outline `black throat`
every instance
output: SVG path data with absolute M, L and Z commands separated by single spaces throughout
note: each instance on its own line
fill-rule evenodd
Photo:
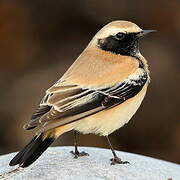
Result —
M 138 47 L 139 42 L 139 38 L 136 37 L 137 33 L 128 33 L 130 34 L 126 34 L 124 38 L 122 40 L 118 40 L 115 36 L 112 36 L 112 35 L 108 37 L 103 39 L 99 39 L 98 42 L 98 47 L 103 50 L 111 52 L 117 54 L 128 56 L 136 57 L 136 55 L 139 51 L 139 45 Z

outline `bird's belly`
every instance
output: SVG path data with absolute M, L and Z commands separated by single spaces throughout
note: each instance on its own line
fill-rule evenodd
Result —
M 129 99 L 123 103 L 112 108 L 105 110 L 99 112 L 95 114 L 82 119 L 78 121 L 74 122 L 74 127 L 73 129 L 85 134 L 92 133 L 101 135 L 105 136 L 120 128 L 121 127 L 129 121 L 135 113 L 139 107 L 145 95 L 147 88 L 147 83 L 143 88 L 140 93 L 133 97 L 134 98 Z

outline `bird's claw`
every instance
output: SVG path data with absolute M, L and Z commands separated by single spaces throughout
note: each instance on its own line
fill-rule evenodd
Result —
M 119 157 L 115 157 L 110 159 L 111 163 L 111 165 L 120 164 L 129 164 L 129 162 L 127 161 L 122 161 Z
M 75 159 L 77 159 L 79 157 L 85 156 L 89 156 L 89 154 L 83 151 L 81 152 L 77 151 L 73 152 L 75 151 L 70 151 L 71 154 L 73 154 Z

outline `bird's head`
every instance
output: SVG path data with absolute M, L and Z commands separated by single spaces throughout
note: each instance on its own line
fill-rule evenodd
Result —
M 94 37 L 92 41 L 97 47 L 105 51 L 108 51 L 117 54 L 125 55 L 130 56 L 135 56 L 139 51 L 138 42 L 140 37 L 151 32 L 154 32 L 154 30 L 143 30 L 135 24 L 131 22 L 127 21 L 113 21 L 102 28 Z

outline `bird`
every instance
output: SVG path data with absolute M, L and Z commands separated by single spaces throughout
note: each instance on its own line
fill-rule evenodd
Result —
M 61 135 L 69 131 L 74 131 L 74 140 L 75 150 L 70 152 L 76 157 L 90 155 L 85 152 L 79 152 L 77 144 L 77 133 L 87 134 L 91 133 L 97 135 L 106 137 L 113 155 L 111 162 L 112 165 L 130 163 L 127 161 L 123 161 L 117 156 L 109 139 L 109 135 L 129 122 L 141 104 L 145 96 L 150 80 L 149 71 L 147 61 L 141 54 L 139 48 L 139 39 L 147 34 L 156 30 L 143 30 L 133 22 L 122 20 L 117 20 L 111 22 L 106 25 L 99 31 L 95 35 L 87 46 L 61 78 L 52 86 L 47 90 L 39 105 L 34 112 L 30 120 L 24 125 L 24 129 L 29 130 L 37 128 L 37 131 L 33 138 L 9 163 L 10 166 L 19 165 L 19 167 L 24 168 L 30 165 L 39 158 L 40 155 Z

